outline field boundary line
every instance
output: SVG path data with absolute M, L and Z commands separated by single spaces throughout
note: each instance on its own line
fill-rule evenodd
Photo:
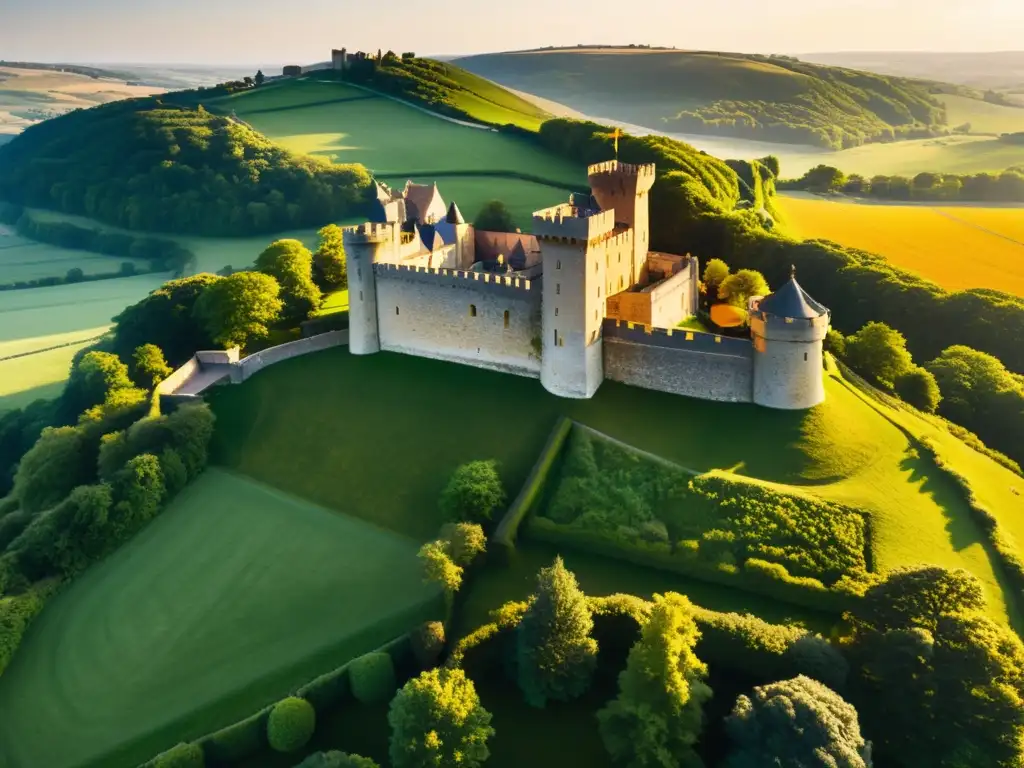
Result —
M 0 362 L 8 361 L 46 352 L 81 344 L 100 340 L 107 334 L 105 333 L 98 336 L 69 342 L 44 348 L 29 351 L 6 356 L 0 357 Z
M 390 100 L 419 111 L 436 118 L 461 126 L 492 132 L 498 132 L 497 128 L 489 125 L 461 120 L 443 115 L 416 104 L 379 91 L 358 84 L 345 81 L 346 86 L 355 88 Z
M 1014 244 L 1024 247 L 1024 241 L 1018 240 L 1012 237 L 990 229 L 973 222 L 956 216 L 940 208 L 932 208 L 931 210 L 946 218 L 959 224 L 973 228 L 992 236 L 1006 240 Z

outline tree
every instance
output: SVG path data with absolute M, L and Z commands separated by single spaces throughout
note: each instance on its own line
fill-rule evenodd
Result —
M 580 696 L 589 688 L 596 665 L 597 643 L 590 635 L 593 625 L 591 611 L 574 575 L 566 569 L 558 556 L 552 566 L 539 570 L 535 598 L 516 630 L 516 657 L 518 682 L 527 702 L 534 707 L 544 707 L 548 700 L 567 701 Z
M 479 524 L 471 523 L 448 523 L 443 526 L 441 532 L 441 540 L 448 543 L 448 552 L 453 562 L 459 567 L 464 568 L 471 566 L 478 556 L 484 553 L 486 549 L 486 537 L 482 528 Z
M 280 319 L 289 323 L 297 323 L 308 318 L 310 314 L 320 306 L 322 297 L 319 289 L 312 279 L 312 254 L 300 241 L 291 239 L 275 241 L 256 258 L 256 269 L 276 279 L 280 287 L 280 297 L 284 304 Z
M 912 357 L 906 347 L 906 339 L 901 333 L 881 322 L 869 322 L 858 331 L 846 338 L 846 363 L 858 373 L 890 390 L 894 387 L 895 380 L 913 368 Z
M 447 542 L 437 540 L 423 544 L 418 553 L 424 572 L 424 581 L 438 584 L 450 599 L 461 587 L 463 569 L 454 563 L 450 556 Z
M 706 295 L 712 299 L 717 297 L 721 285 L 729 276 L 730 270 L 727 264 L 721 259 L 711 259 L 706 263 L 703 278 Z
M 128 368 L 117 356 L 108 352 L 94 350 L 88 352 L 73 366 L 69 380 L 61 397 L 59 418 L 66 423 L 74 422 L 80 414 L 90 408 L 104 403 L 116 390 L 133 388 Z
M 841 359 L 845 357 L 846 351 L 846 337 L 836 329 L 830 328 L 827 332 L 824 342 L 824 350 L 831 353 Z
M 735 746 L 724 764 L 729 768 L 760 768 L 771 765 L 796 766 L 803 768 L 871 768 L 871 748 L 861 735 L 856 709 L 823 684 L 802 675 L 792 679 L 755 688 L 751 696 L 739 695 L 733 711 L 726 721 L 726 729 Z
M 863 176 L 856 174 L 851 174 L 846 180 L 842 187 L 843 194 L 853 196 L 862 196 L 869 193 L 871 186 L 869 181 Z
M 381 768 L 378 764 L 371 759 L 356 755 L 333 751 L 313 753 L 294 768 Z
M 76 283 L 84 281 L 84 273 L 82 269 L 76 267 L 68 270 L 65 276 L 65 282 L 70 283 Z
M 213 341 L 194 314 L 194 306 L 206 288 L 223 278 L 204 272 L 187 278 L 169 281 L 145 298 L 122 311 L 114 320 L 116 324 L 114 334 L 113 351 L 126 360 L 140 345 L 153 344 L 162 349 L 171 367 L 181 365 L 198 350 L 211 348 Z
M 867 731 L 872 734 L 879 762 L 903 768 L 922 768 L 939 765 L 961 768 L 1000 768 L 1019 765 L 1024 758 L 1024 646 L 1014 634 L 979 613 L 985 603 L 978 580 L 964 571 L 949 571 L 932 565 L 898 570 L 880 584 L 872 587 L 845 617 L 852 631 L 844 642 L 851 665 L 851 699 L 859 705 Z
M 313 279 L 317 286 L 324 292 L 344 288 L 348 286 L 347 271 L 347 264 L 342 231 L 338 225 L 330 224 L 319 230 L 319 245 L 312 258 Z
M 922 411 L 929 413 L 935 412 L 941 400 L 941 394 L 935 376 L 927 370 L 917 365 L 897 377 L 894 383 L 894 390 L 901 399 Z
M 482 207 L 474 221 L 474 227 L 478 230 L 500 232 L 515 232 L 516 228 L 511 214 L 501 200 L 492 200 Z
M 847 614 L 846 619 L 856 628 L 881 632 L 892 629 L 919 628 L 934 632 L 941 617 L 946 614 L 982 611 L 985 605 L 981 583 L 974 575 L 963 569 L 950 570 L 939 566 L 920 565 L 895 568 L 888 573 L 884 581 L 870 587 L 858 603 L 856 611 Z
M 132 356 L 131 379 L 137 386 L 147 390 L 153 390 L 158 384 L 169 376 L 173 371 L 168 365 L 160 348 L 153 344 L 146 344 L 136 348 Z
M 692 653 L 700 635 L 693 616 L 693 608 L 688 599 L 675 593 L 663 595 L 655 595 L 650 617 L 641 629 L 641 636 L 629 653 L 626 668 L 619 676 L 619 696 L 598 713 L 601 736 L 612 759 L 616 764 L 638 768 L 670 768 L 702 765 L 694 749 L 702 726 L 702 705 L 713 693 L 703 682 L 708 668 Z
M 18 498 L 21 509 L 30 512 L 39 512 L 56 504 L 76 487 L 88 481 L 92 469 L 88 448 L 83 431 L 72 427 L 46 428 L 34 445 L 21 460 L 14 479 L 14 495 Z
M 280 287 L 273 277 L 257 272 L 239 272 L 213 283 L 205 290 L 196 303 L 194 311 L 208 334 L 215 342 L 225 348 L 236 346 L 244 347 L 253 341 L 266 337 L 269 332 L 268 326 L 277 319 L 283 305 L 279 297 Z
M 821 164 L 808 170 L 802 179 L 802 187 L 810 191 L 822 193 L 826 193 L 835 191 L 842 187 L 845 181 L 845 175 L 837 168 Z
M 497 462 L 493 460 L 488 461 L 478 460 L 461 465 L 454 472 L 440 498 L 440 509 L 445 518 L 451 521 L 482 522 L 490 520 L 495 512 L 505 504 L 506 494 L 497 470 Z
M 757 296 L 764 296 L 768 294 L 770 289 L 763 275 L 755 270 L 743 269 L 726 277 L 720 285 L 718 291 L 718 298 L 738 307 L 745 308 L 750 297 Z
M 292 696 L 281 700 L 271 709 L 267 722 L 267 737 L 271 748 L 278 752 L 292 752 L 302 748 L 310 739 L 315 729 L 316 714 L 312 705 L 304 699 Z
M 444 766 L 458 766 L 462 768 L 478 768 L 490 756 L 486 741 L 494 735 L 494 729 L 490 726 L 491 716 L 481 705 L 473 683 L 460 668 L 429 670 L 411 680 L 400 690 L 391 703 L 388 719 L 392 732 L 389 752 L 392 768 L 438 768 Z
M 254 82 L 257 87 L 262 85 L 265 81 L 265 76 L 262 70 L 258 70 L 254 78 Z

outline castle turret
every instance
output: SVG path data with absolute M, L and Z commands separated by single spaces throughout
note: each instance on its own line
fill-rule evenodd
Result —
M 601 211 L 565 204 L 534 213 L 533 234 L 539 239 L 543 254 L 542 300 L 542 339 L 541 382 L 546 389 L 556 395 L 572 398 L 590 398 L 596 391 L 604 378 L 601 327 L 605 312 L 605 243 L 615 230 L 613 211 Z
M 394 249 L 397 225 L 393 223 L 368 223 L 344 230 L 343 234 L 349 282 L 349 348 L 351 353 L 361 355 L 380 352 L 374 264 L 386 260 L 387 255 Z
M 821 403 L 825 398 L 823 379 L 823 342 L 830 325 L 830 311 L 806 293 L 797 282 L 794 269 L 789 281 L 772 294 L 758 302 L 756 309 L 749 314 L 754 350 L 753 402 L 764 406 L 781 409 L 806 409 Z
M 473 226 L 467 223 L 455 202 L 451 202 L 446 215 L 445 221 L 451 225 L 454 233 L 455 255 L 455 265 L 457 269 L 468 270 L 475 261 L 475 235 Z
M 655 164 L 635 165 L 612 160 L 588 167 L 588 176 L 593 196 L 603 211 L 613 210 L 616 226 L 632 228 L 634 232 L 629 284 L 640 282 L 649 248 L 649 192 L 655 181 Z

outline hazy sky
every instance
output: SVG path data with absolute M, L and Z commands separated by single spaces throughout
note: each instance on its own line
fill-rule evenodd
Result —
M 486 0 L 123 0 L 0 0 L 0 58 L 12 60 L 161 63 L 312 63 L 329 57 L 330 47 L 412 50 L 422 54 L 464 53 L 580 43 L 636 43 L 746 52 L 783 53 L 865 50 L 987 51 L 1024 49 L 1024 0 L 618 0 Z

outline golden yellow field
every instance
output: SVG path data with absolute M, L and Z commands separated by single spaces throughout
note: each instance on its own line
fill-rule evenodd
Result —
M 786 227 L 792 234 L 808 239 L 826 239 L 883 255 L 895 265 L 915 272 L 951 290 L 970 288 L 989 288 L 1024 297 L 1024 207 L 989 208 L 969 205 L 940 207 L 833 201 L 802 194 L 784 195 L 780 200 Z

